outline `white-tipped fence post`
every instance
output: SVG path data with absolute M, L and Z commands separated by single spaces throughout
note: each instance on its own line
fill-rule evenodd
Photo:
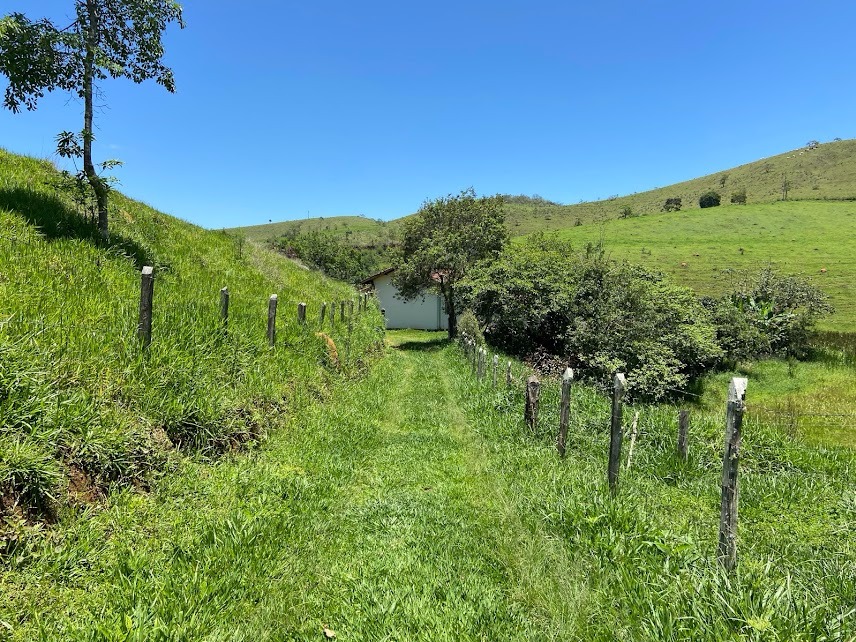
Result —
M 267 329 L 267 335 L 269 344 L 271 347 L 275 346 L 276 336 L 276 320 L 278 297 L 276 294 L 272 294 L 269 299 Z
M 510 387 L 513 382 L 512 367 L 512 362 L 508 361 L 506 369 L 506 386 Z
M 324 323 L 326 315 L 327 305 L 326 301 L 321 304 L 320 315 L 320 326 L 323 331 L 323 329 Z
M 230 297 L 228 287 L 223 287 L 220 292 L 220 316 L 222 324 L 224 328 L 228 326 L 229 306 Z
M 735 377 L 731 380 L 728 395 L 722 482 L 721 511 L 719 533 L 718 560 L 730 572 L 737 564 L 737 531 L 739 490 L 738 481 L 738 468 L 742 431 L 742 422 L 745 409 L 745 396 L 748 383 L 747 379 Z
M 386 310 L 385 308 L 381 308 L 380 312 L 383 319 L 383 326 L 385 330 L 387 327 Z
M 689 410 L 681 410 L 679 413 L 679 430 L 677 446 L 678 453 L 680 458 L 686 461 L 688 457 L 688 441 L 689 419 Z
M 616 492 L 620 465 L 622 440 L 623 399 L 626 391 L 626 379 L 623 373 L 617 373 L 614 378 L 611 419 L 610 444 L 608 470 L 608 479 L 610 493 Z
M 539 407 L 540 389 L 540 382 L 535 374 L 528 377 L 526 386 L 525 397 L 524 419 L 530 431 L 535 432 L 537 428 Z
M 496 388 L 498 384 L 499 356 L 495 354 L 493 358 L 493 387 Z
M 306 303 L 300 302 L 297 307 L 297 311 L 298 323 L 301 325 L 305 325 L 306 321 Z
M 142 344 L 145 349 L 151 344 L 152 334 L 153 297 L 154 275 L 154 270 L 152 266 L 143 266 L 141 273 L 141 285 L 138 328 L 138 337 Z
M 569 419 L 571 392 L 573 377 L 573 370 L 567 367 L 562 377 L 561 392 L 560 421 L 559 431 L 557 439 L 557 449 L 561 457 L 564 457 L 566 453 L 566 444 Z

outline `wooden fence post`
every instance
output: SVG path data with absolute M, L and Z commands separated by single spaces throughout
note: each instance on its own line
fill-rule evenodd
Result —
M 331 330 L 335 328 L 336 310 L 336 304 L 334 300 L 330 305 L 329 314 L 330 322 L 331 326 Z
M 298 323 L 301 325 L 305 325 L 306 321 L 306 303 L 302 302 L 298 304 L 297 309 Z
M 614 385 L 612 403 L 609 458 L 608 469 L 608 481 L 611 494 L 616 491 L 620 464 L 622 439 L 623 400 L 626 390 L 626 379 L 623 373 L 617 373 L 614 378 Z
M 527 378 L 524 418 L 530 430 L 535 433 L 538 420 L 538 411 L 540 392 L 540 383 L 536 375 L 534 374 Z
M 324 323 L 326 315 L 327 304 L 328 303 L 324 302 L 321 304 L 320 315 L 320 326 L 323 331 L 323 329 Z
M 268 342 L 271 347 L 275 346 L 276 332 L 276 318 L 278 298 L 277 294 L 272 294 L 269 299 L 267 330 Z
M 512 362 L 508 360 L 506 371 L 506 385 L 510 387 L 513 382 L 512 367 Z
M 485 379 L 486 373 L 487 351 L 485 347 L 482 347 L 480 352 L 479 363 L 479 379 Z
M 380 311 L 383 319 L 383 326 L 385 330 L 387 326 L 386 312 L 386 309 L 382 307 Z
M 746 378 L 734 377 L 731 381 L 728 394 L 722 481 L 721 511 L 719 531 L 718 560 L 730 572 L 737 564 L 737 532 L 739 488 L 737 479 L 743 415 L 745 410 L 745 395 L 748 382 Z
M 228 287 L 223 287 L 220 292 L 220 316 L 222 324 L 224 328 L 228 326 L 229 304 L 229 296 L 230 298 Z
M 346 314 L 345 310 L 346 302 L 341 300 L 340 305 L 340 321 L 343 322 L 346 320 Z
M 689 411 L 684 409 L 679 411 L 679 432 L 677 446 L 678 453 L 681 459 L 686 461 L 688 457 L 688 440 L 689 418 Z
M 138 337 L 142 342 L 145 349 L 151 344 L 152 332 L 154 270 L 152 266 L 143 266 L 141 273 L 141 286 L 139 312 L 138 333 Z
M 557 441 L 557 448 L 561 457 L 564 457 L 566 453 L 566 443 L 569 420 L 571 389 L 573 378 L 573 370 L 567 367 L 562 377 L 561 390 L 560 423 Z
M 496 388 L 498 384 L 498 374 L 499 360 L 499 356 L 495 354 L 493 358 L 493 387 Z

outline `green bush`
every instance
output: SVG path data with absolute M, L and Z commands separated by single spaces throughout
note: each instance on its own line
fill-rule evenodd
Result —
M 827 296 L 820 290 L 802 278 L 783 275 L 768 267 L 753 277 L 743 277 L 733 292 L 718 300 L 705 299 L 704 304 L 709 310 L 717 329 L 717 338 L 728 360 L 732 362 L 768 355 L 779 355 L 803 358 L 809 354 L 810 342 L 816 322 L 821 316 L 833 312 Z
M 299 259 L 311 267 L 337 279 L 353 283 L 357 283 L 381 269 L 388 266 L 392 260 L 386 248 L 359 248 L 341 240 L 333 233 L 315 230 L 303 233 L 297 230 L 292 230 L 272 242 L 273 247 L 288 256 Z
M 523 244 L 509 247 L 498 261 L 478 266 L 460 288 L 461 296 L 485 324 L 485 333 L 489 342 L 511 353 L 525 355 L 541 351 L 561 356 L 584 376 L 606 384 L 615 371 L 626 372 L 634 395 L 656 399 L 686 385 L 691 377 L 717 361 L 721 354 L 709 315 L 690 290 L 667 283 L 663 278 L 640 267 L 609 260 L 599 246 L 590 246 L 576 253 L 567 243 L 535 236 Z
M 667 198 L 663 207 L 663 211 L 668 212 L 680 211 L 682 207 L 682 198 L 679 197 Z
M 720 194 L 715 191 L 711 190 L 702 195 L 699 200 L 699 207 L 704 208 L 716 207 L 720 205 L 721 201 Z
M 624 219 L 630 218 L 634 216 L 634 212 L 630 206 L 624 206 L 621 210 L 619 214 L 619 218 Z
M 731 194 L 731 203 L 734 204 L 745 205 L 747 201 L 747 196 L 745 188 L 743 188 Z
M 477 318 L 472 310 L 468 309 L 463 312 L 458 319 L 458 329 L 460 334 L 475 340 L 476 344 L 481 346 L 485 344 L 485 339 Z

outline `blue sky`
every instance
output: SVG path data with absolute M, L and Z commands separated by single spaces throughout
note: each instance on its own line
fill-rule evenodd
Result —
M 810 139 L 856 138 L 856 49 L 852 46 L 856 4 L 841 1 L 607 2 L 471 1 L 393 2 L 184 0 L 186 30 L 172 29 L 167 38 L 167 61 L 175 71 L 179 91 L 172 96 L 156 85 L 107 80 L 97 122 L 96 158 L 120 158 L 126 165 L 117 171 L 123 192 L 209 229 L 312 216 L 358 214 L 387 219 L 414 212 L 424 200 L 473 186 L 480 193 L 536 194 L 566 203 L 640 191 L 709 173 L 799 147 Z M 82 104 L 60 93 L 44 99 L 35 113 L 0 112 L 0 146 L 40 157 L 51 156 L 57 131 L 82 128 Z M 73 0 L 1 0 L 0 13 L 16 11 L 63 20 Z

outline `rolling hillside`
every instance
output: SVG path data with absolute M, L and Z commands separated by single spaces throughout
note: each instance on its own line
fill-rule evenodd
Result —
M 635 215 L 660 214 L 667 198 L 682 198 L 682 210 L 699 209 L 698 200 L 703 193 L 713 189 L 721 194 L 723 204 L 727 204 L 734 192 L 745 189 L 748 204 L 781 201 L 783 179 L 789 182 L 788 199 L 796 201 L 807 200 L 856 200 L 856 139 L 821 144 L 815 149 L 799 149 L 684 182 L 635 194 L 571 205 L 562 205 L 534 200 L 527 202 L 510 202 L 506 204 L 506 221 L 513 237 L 540 231 L 559 230 L 619 218 L 623 209 L 629 207 Z M 405 217 L 386 222 L 359 217 L 331 217 L 289 221 L 229 230 L 243 232 L 249 239 L 266 240 L 295 227 L 303 230 L 324 229 L 332 231 L 359 245 L 375 244 L 393 235 Z

